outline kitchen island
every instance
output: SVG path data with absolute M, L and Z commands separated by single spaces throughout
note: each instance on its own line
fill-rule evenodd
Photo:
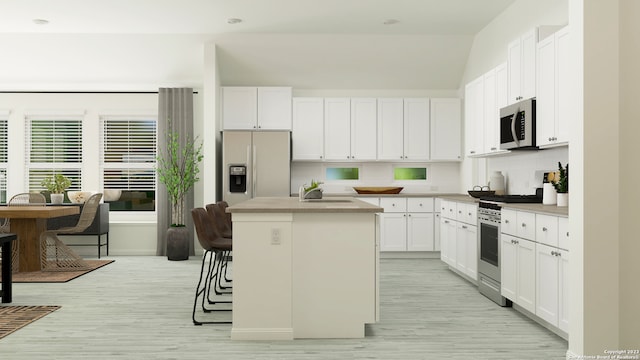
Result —
M 383 212 L 382 208 L 354 198 L 330 198 L 301 202 L 297 198 L 281 197 L 252 199 L 229 207 L 227 211 L 233 215 L 233 323 L 230 337 L 235 340 L 287 340 L 303 338 L 363 338 L 365 324 L 377 322 L 378 316 L 378 242 L 376 238 L 376 213 Z

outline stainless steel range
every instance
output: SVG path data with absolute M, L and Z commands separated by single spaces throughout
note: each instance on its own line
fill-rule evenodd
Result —
M 541 197 L 534 195 L 502 195 L 496 196 L 484 197 L 480 199 L 478 213 L 478 247 L 479 251 L 478 266 L 478 290 L 484 295 L 501 306 L 511 306 L 512 302 L 501 295 L 501 276 L 500 261 L 501 261 L 500 240 L 501 208 L 504 203 L 539 203 L 542 201 Z

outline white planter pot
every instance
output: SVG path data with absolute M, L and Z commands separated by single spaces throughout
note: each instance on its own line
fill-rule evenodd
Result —
M 568 206 L 568 193 L 558 193 L 557 196 L 557 206 L 561 206 L 565 207 Z
M 543 186 L 543 199 L 542 201 L 543 205 L 553 205 L 557 203 L 557 195 L 558 195 L 552 183 L 544 183 Z
M 52 193 L 51 195 L 50 193 L 51 203 L 54 204 L 62 204 L 64 199 L 64 194 L 56 194 Z

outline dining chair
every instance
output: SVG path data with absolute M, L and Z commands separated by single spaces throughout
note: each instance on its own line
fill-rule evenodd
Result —
M 75 234 L 83 232 L 93 223 L 102 195 L 100 192 L 89 197 L 84 204 L 83 208 L 76 226 L 44 231 L 40 236 L 41 256 L 41 267 L 43 271 L 69 271 L 88 270 L 91 268 L 86 261 L 79 256 L 59 239 L 57 235 Z
M 29 192 L 31 193 L 20 193 L 11 197 L 8 203 L 8 206 L 46 206 L 46 199 L 44 195 L 37 193 Z M 12 247 L 12 272 L 19 272 L 19 243 L 20 239 L 16 239 Z M 3 219 L 2 224 L 0 224 L 0 233 L 10 233 L 10 219 Z
M 220 266 L 224 253 L 232 250 L 232 246 L 231 239 L 222 237 L 213 219 L 209 215 L 206 209 L 202 208 L 193 208 L 191 212 L 198 240 L 205 252 L 203 256 L 199 280 L 195 294 L 192 316 L 194 325 L 211 324 L 230 324 L 231 321 L 218 320 L 214 321 L 203 321 L 197 320 L 195 314 L 198 303 L 198 298 L 202 295 L 202 300 L 201 304 L 203 312 L 222 311 L 231 311 L 231 309 L 214 309 L 205 307 L 205 299 L 209 299 L 208 294 L 213 271 L 220 273 Z M 216 301 L 212 304 L 226 304 L 231 303 L 231 301 Z M 208 260 L 207 272 L 205 274 L 205 264 Z

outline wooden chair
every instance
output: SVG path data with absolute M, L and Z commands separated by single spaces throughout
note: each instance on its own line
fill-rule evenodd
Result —
M 98 193 L 91 196 L 84 204 L 80 217 L 76 226 L 74 227 L 61 228 L 56 230 L 48 230 L 42 233 L 40 237 L 41 255 L 41 266 L 43 271 L 69 271 L 88 270 L 91 268 L 86 261 L 81 258 L 58 238 L 58 235 L 75 234 L 85 231 L 91 225 L 95 218 L 99 203 L 102 197 L 102 193 Z
M 202 295 L 202 301 L 201 305 L 204 312 L 219 311 L 231 311 L 231 309 L 213 309 L 205 307 L 205 299 L 209 299 L 208 294 L 214 271 L 219 274 L 223 256 L 224 253 L 232 250 L 231 239 L 222 237 L 215 223 L 215 220 L 209 216 L 208 212 L 203 208 L 196 208 L 191 210 L 192 215 L 198 239 L 205 252 L 203 256 L 199 281 L 196 290 L 193 307 L 192 318 L 194 325 L 211 324 L 230 324 L 232 321 L 200 321 L 196 319 L 195 313 L 198 302 L 198 298 Z M 213 302 L 209 301 L 210 304 L 232 303 L 230 301 L 219 301 Z M 209 262 L 206 274 L 204 273 L 207 257 Z M 204 278 L 204 285 L 202 283 Z
M 46 200 L 45 196 L 39 193 L 20 193 L 11 197 L 8 203 L 8 206 L 46 206 Z M 19 272 L 19 239 L 16 239 L 12 247 L 12 272 Z M 0 233 L 10 233 L 10 219 L 5 219 L 0 226 Z

